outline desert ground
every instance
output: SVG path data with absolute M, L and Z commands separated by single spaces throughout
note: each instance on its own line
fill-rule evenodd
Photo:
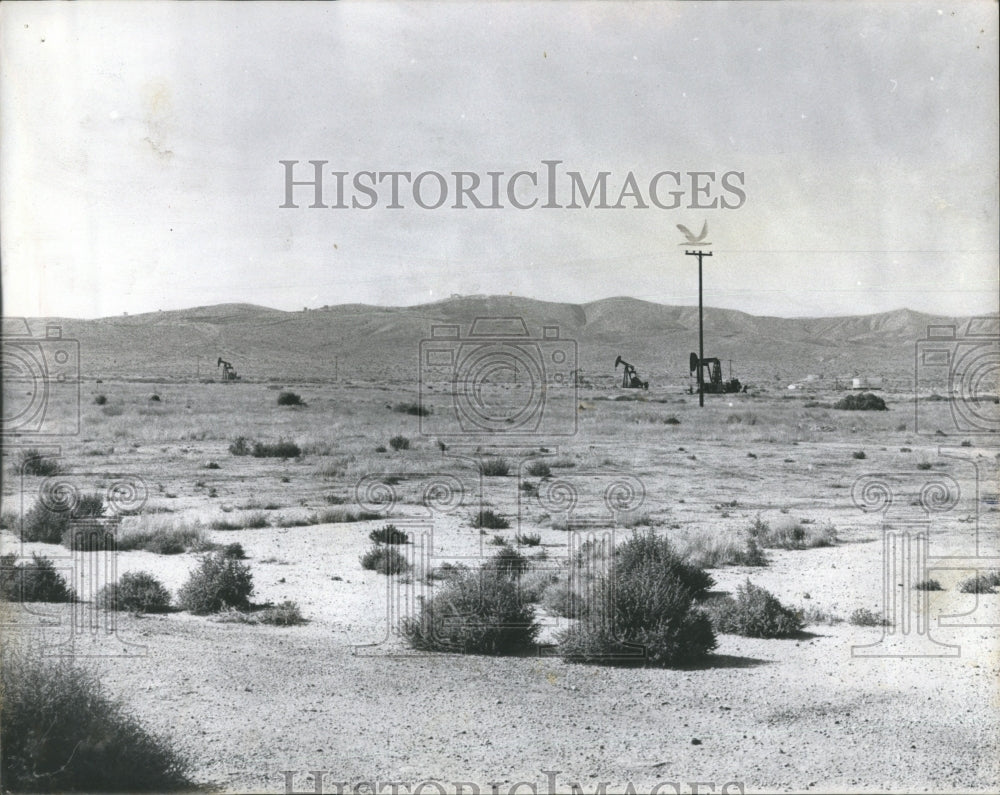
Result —
M 546 421 L 573 434 L 478 440 L 425 432 L 424 418 L 393 409 L 418 399 L 415 385 L 393 383 L 162 383 L 107 380 L 83 383 L 81 433 L 58 449 L 60 477 L 81 490 L 98 490 L 125 476 L 142 485 L 119 533 L 188 527 L 210 542 L 242 544 L 254 579 L 254 604 L 296 602 L 307 623 L 288 627 L 233 622 L 178 611 L 159 615 L 118 614 L 113 636 L 88 630 L 96 605 L 8 605 L 6 635 L 32 637 L 79 657 L 151 728 L 169 738 L 192 759 L 194 781 L 223 791 L 465 791 L 500 792 L 599 791 L 715 791 L 995 791 L 1000 784 L 1000 657 L 998 595 L 960 593 L 958 582 L 999 563 L 996 441 L 955 433 L 948 400 L 920 403 L 920 427 L 948 429 L 931 436 L 916 434 L 913 395 L 884 393 L 889 411 L 839 411 L 828 407 L 844 393 L 770 390 L 698 398 L 679 388 L 552 387 L 545 398 Z M 568 621 L 537 604 L 542 639 L 533 653 L 503 657 L 414 652 L 398 634 L 397 623 L 432 586 L 427 573 L 446 563 L 473 564 L 491 554 L 493 536 L 540 535 L 540 544 L 522 547 L 537 578 L 559 579 L 580 539 L 652 529 L 690 550 L 744 535 L 755 520 L 776 527 L 833 527 L 837 543 L 810 549 L 766 549 L 768 566 L 712 566 L 716 591 L 733 593 L 748 577 L 808 617 L 805 631 L 787 640 L 720 634 L 717 652 L 701 665 L 679 668 L 574 664 L 558 658 L 551 643 Z M 903 623 L 908 611 L 891 602 L 916 555 L 885 570 L 883 522 L 924 528 L 930 552 L 918 574 L 938 579 L 945 590 L 927 593 L 931 635 Z M 90 554 L 84 598 L 109 574 L 95 552 L 74 555 L 58 544 L 21 543 L 17 525 L 44 488 L 45 477 L 18 474 L 5 460 L 3 551 L 46 555 L 68 570 Z M 361 567 L 371 531 L 390 522 L 410 533 L 412 572 L 388 577 Z M 200 557 L 194 549 L 177 554 L 117 551 L 116 572 L 150 571 L 175 595 Z M 288 459 L 232 455 L 228 447 L 238 438 L 295 441 L 302 454 Z M 469 518 L 486 507 L 509 520 L 510 529 L 480 531 Z M 856 626 L 847 619 L 861 607 L 886 616 L 891 626 Z M 506 476 L 481 476 L 478 462 L 501 454 L 511 465 Z M 894 499 L 886 511 L 864 484 L 888 483 Z M 281 389 L 301 394 L 305 406 L 278 406 Z M 945 495 L 920 496 L 931 481 L 944 483 Z M 537 460 L 550 464 L 547 478 L 527 473 Z M 411 443 L 398 451 L 388 441 L 401 434 Z M 447 413 L 448 395 L 438 396 L 433 409 Z M 375 518 L 343 522 L 362 509 Z

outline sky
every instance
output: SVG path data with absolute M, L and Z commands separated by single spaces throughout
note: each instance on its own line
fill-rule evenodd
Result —
M 698 233 L 707 222 L 704 304 L 777 317 L 864 314 L 903 308 L 946 315 L 982 314 L 998 310 L 998 16 L 995 2 L 676 3 L 672 2 L 178 3 L 139 3 L 2 3 L 0 9 L 0 244 L 4 315 L 98 317 L 240 301 L 291 310 L 345 303 L 413 305 L 461 294 L 511 294 L 576 304 L 622 294 L 668 304 L 697 304 L 697 265 L 678 223 Z M 532 209 L 512 207 L 506 184 L 518 170 L 547 175 L 543 161 L 557 161 L 557 204 L 569 205 L 573 171 L 588 190 L 607 171 L 608 206 L 542 208 L 547 193 L 519 176 L 512 197 Z M 314 207 L 311 186 L 292 187 L 296 208 L 286 207 L 285 161 L 297 161 L 292 178 L 311 179 L 311 160 L 325 161 L 322 204 L 337 204 L 333 172 L 345 173 L 345 207 Z M 498 172 L 500 208 L 455 207 L 455 172 L 471 172 L 482 180 L 476 196 L 490 205 L 489 172 Z M 384 177 L 373 208 L 352 181 L 366 172 L 404 172 L 395 209 Z M 433 210 L 438 177 L 427 176 L 415 197 L 412 178 L 423 172 L 442 174 L 449 195 Z M 650 200 L 650 181 L 661 172 L 676 172 L 658 182 L 661 208 Z M 640 195 L 618 200 L 630 172 Z M 743 192 L 722 190 L 726 173 Z M 673 208 L 668 189 L 684 191 Z

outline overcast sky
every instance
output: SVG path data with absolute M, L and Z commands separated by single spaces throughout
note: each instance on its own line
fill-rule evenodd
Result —
M 993 1 L 956 3 L 449 3 L 223 4 L 197 3 L 2 3 L 0 185 L 4 314 L 94 317 L 229 302 L 251 302 L 286 309 L 358 302 L 403 306 L 466 293 L 505 293 L 576 303 L 621 294 L 675 305 L 697 303 L 696 267 L 676 223 L 698 232 L 707 220 L 713 258 L 705 261 L 705 303 L 754 313 L 790 316 L 870 313 L 904 307 L 943 314 L 994 313 L 998 302 L 998 9 Z M 310 209 L 311 189 L 295 188 L 299 209 L 285 209 L 284 159 L 302 161 L 296 179 L 311 175 L 307 160 L 325 160 L 331 172 L 387 171 L 490 172 L 543 171 L 547 158 L 591 182 L 605 170 L 613 204 L 629 171 L 645 194 L 651 176 L 663 171 L 742 172 L 745 201 L 736 209 L 690 209 L 690 190 L 678 209 L 643 208 L 517 209 L 478 209 L 422 209 L 403 185 L 403 209 L 390 209 L 385 181 L 374 209 Z

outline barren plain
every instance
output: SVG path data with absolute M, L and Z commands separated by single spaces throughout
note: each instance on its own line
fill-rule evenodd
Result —
M 450 395 L 420 396 L 414 382 L 142 382 L 112 377 L 82 383 L 80 436 L 43 453 L 59 460 L 60 480 L 88 492 L 125 478 L 139 485 L 119 533 L 186 528 L 210 543 L 242 545 L 254 579 L 254 604 L 297 603 L 307 623 L 288 627 L 221 621 L 214 616 L 117 614 L 113 634 L 91 630 L 97 605 L 8 605 L 8 637 L 19 632 L 81 657 L 148 727 L 168 737 L 191 757 L 196 782 L 226 791 L 489 792 L 609 791 L 807 791 L 995 791 L 1000 781 L 1000 659 L 998 595 L 959 592 L 960 581 L 998 565 L 1000 535 L 996 439 L 956 431 L 951 400 L 921 401 L 918 434 L 912 393 L 884 391 L 888 411 L 840 411 L 829 407 L 845 393 L 820 386 L 789 391 L 774 384 L 744 394 L 706 395 L 706 405 L 677 385 L 627 391 L 611 385 L 553 386 L 545 392 L 546 421 L 570 435 L 475 440 L 427 432 L 425 418 L 398 409 L 422 401 L 439 417 L 448 415 Z M 836 543 L 807 549 L 765 549 L 767 566 L 710 565 L 716 591 L 732 593 L 748 578 L 806 616 L 806 629 L 791 639 L 765 639 L 719 634 L 719 647 L 704 665 L 678 668 L 573 664 L 559 658 L 552 643 L 569 621 L 537 603 L 542 638 L 532 653 L 503 657 L 414 652 L 399 638 L 398 625 L 435 587 L 431 573 L 446 564 L 471 566 L 489 556 L 498 535 L 529 556 L 536 581 L 559 581 L 580 542 L 653 529 L 693 553 L 748 533 L 754 522 L 777 528 L 831 527 Z M 49 479 L 11 470 L 15 450 L 8 447 L 3 490 L 3 552 L 41 553 L 69 572 L 87 556 L 88 579 L 75 581 L 86 599 L 110 575 L 146 570 L 176 594 L 197 562 L 199 552 L 117 551 L 113 570 L 95 554 L 19 540 L 19 525 Z M 388 576 L 361 567 L 371 531 L 389 523 L 410 533 L 410 573 Z M 302 454 L 281 459 L 233 455 L 229 446 L 239 437 L 267 442 L 294 441 Z M 479 530 L 470 519 L 487 507 L 510 522 L 509 529 Z M 848 619 L 861 608 L 885 617 L 889 626 L 855 626 Z M 483 476 L 480 463 L 500 456 L 509 463 L 507 475 Z M 496 390 L 516 405 L 530 385 L 506 384 Z M 910 586 L 926 576 L 940 581 L 943 591 L 914 592 Z M 300 394 L 304 406 L 278 406 L 281 391 Z M 913 533 L 914 547 L 898 546 L 902 525 Z M 547 475 L 529 474 L 538 461 L 548 464 Z

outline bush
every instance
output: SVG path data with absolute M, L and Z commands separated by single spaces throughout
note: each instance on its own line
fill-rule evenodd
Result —
M 863 451 L 856 451 L 851 454 L 854 459 L 862 460 L 866 459 L 866 453 Z
M 392 449 L 397 451 L 402 450 L 406 450 L 410 448 L 410 440 L 406 437 L 402 435 L 396 435 L 389 440 L 389 444 Z
M 530 546 L 532 547 L 541 545 L 541 536 L 537 533 L 519 533 L 515 535 L 516 543 L 523 546 Z
M 231 442 L 229 446 L 229 451 L 232 455 L 239 456 L 245 456 L 250 455 L 252 442 L 251 440 L 244 436 L 239 436 Z
M 410 565 L 403 554 L 393 547 L 382 545 L 376 545 L 365 552 L 360 558 L 362 568 L 380 573 L 388 576 L 403 573 L 410 569 Z
M 103 587 L 98 594 L 99 603 L 106 609 L 146 613 L 160 613 L 170 611 L 170 595 L 164 586 L 150 574 L 145 572 L 128 572 L 122 576 L 117 584 L 110 584 Z
M 415 416 L 426 416 L 431 414 L 431 409 L 422 406 L 418 403 L 412 402 L 401 402 L 395 404 L 393 407 L 393 411 Z
M 518 578 L 529 570 L 529 564 L 528 559 L 508 544 L 504 543 L 494 556 L 485 562 L 481 567 L 483 571 L 496 573 L 509 578 Z
M 520 567 L 511 563 L 516 552 L 507 548 L 475 571 L 458 570 L 430 600 L 422 602 L 419 616 L 414 619 L 404 619 L 403 633 L 411 647 L 420 650 L 501 655 L 515 653 L 531 647 L 536 639 L 540 628 L 535 620 L 533 606 L 521 597 L 517 574 L 512 573 Z
M 54 564 L 50 560 L 33 553 L 31 562 L 17 563 L 17 555 L 13 553 L 0 556 L 0 599 L 11 602 L 75 602 L 75 595 L 61 574 L 55 570 Z
M 869 627 L 877 626 L 884 627 L 889 625 L 889 621 L 881 614 L 866 608 L 858 608 L 853 612 L 849 618 L 850 625 Z
M 511 526 L 507 519 L 490 509 L 483 509 L 472 516 L 471 523 L 474 528 L 493 529 L 507 529 Z
M 637 532 L 615 549 L 614 571 L 616 580 L 627 580 L 636 572 L 643 572 L 648 564 L 657 567 L 677 578 L 689 591 L 692 598 L 696 600 L 703 600 L 714 583 L 713 577 L 702 569 L 689 563 L 675 551 L 666 537 L 658 536 L 652 529 L 642 533 Z
M 705 607 L 716 632 L 760 638 L 780 638 L 794 635 L 802 630 L 805 622 L 800 614 L 782 605 L 775 596 L 763 588 L 752 584 L 748 579 L 743 585 L 739 586 L 736 599 L 726 597 L 708 602 Z
M 930 591 L 940 591 L 944 590 L 940 582 L 935 579 L 926 579 L 918 582 L 913 586 L 915 590 Z
M 227 557 L 222 553 L 217 552 L 202 557 L 198 567 L 191 575 L 178 594 L 178 603 L 181 609 L 199 615 L 217 612 L 228 606 L 244 610 L 249 608 L 249 599 L 254 589 L 252 577 L 249 567 L 237 560 Z
M 696 607 L 692 591 L 678 574 L 679 569 L 661 565 L 657 560 L 629 559 L 623 567 L 617 558 L 611 578 L 598 577 L 591 585 L 595 598 L 589 599 L 587 618 L 558 635 L 560 654 L 568 661 L 588 663 L 642 662 L 661 667 L 687 664 L 704 659 L 716 646 L 715 635 L 708 617 Z
M 107 399 L 106 395 L 102 394 L 98 394 L 93 400 L 94 404 L 101 406 L 105 405 L 107 403 Z
M 551 476 L 551 469 L 547 463 L 542 461 L 534 461 L 527 468 L 527 473 L 532 476 L 536 477 L 545 478 Z
M 190 763 L 165 740 L 150 733 L 128 712 L 124 703 L 107 696 L 97 676 L 65 659 L 31 657 L 7 647 L 0 658 L 0 679 L 3 696 L 3 719 L 0 729 L 2 752 L 1 774 L 5 792 L 54 792 L 77 791 L 102 792 L 162 792 L 193 789 L 193 784 L 186 778 Z
M 994 571 L 992 572 L 985 572 L 974 577 L 962 581 L 959 586 L 960 593 L 975 594 L 992 594 L 1000 583 L 1000 571 Z
M 298 394 L 290 391 L 281 391 L 277 398 L 277 404 L 280 406 L 305 406 L 306 404 Z
M 83 494 L 71 510 L 63 511 L 52 510 L 41 501 L 36 502 L 25 516 L 22 528 L 22 540 L 46 543 L 74 543 L 76 533 L 66 536 L 75 520 L 90 520 L 101 516 L 104 510 L 103 495 L 96 494 Z
M 238 560 L 243 560 L 247 558 L 246 553 L 242 545 L 236 541 L 225 545 L 220 552 L 227 558 Z
M 57 461 L 50 457 L 46 457 L 43 452 L 35 448 L 26 448 L 19 453 L 15 461 L 15 472 L 33 476 L 52 476 L 60 473 L 60 468 Z
M 280 440 L 275 443 L 254 442 L 251 453 L 253 457 L 262 458 L 262 457 L 281 458 L 298 458 L 301 454 L 301 449 L 298 445 L 291 441 L 285 440 Z
M 371 531 L 369 537 L 373 542 L 393 545 L 408 544 L 410 539 L 407 533 L 399 530 L 393 524 L 388 524 L 380 528 Z
M 306 619 L 302 615 L 299 607 L 296 602 L 286 600 L 275 606 L 267 607 L 254 614 L 258 623 L 282 626 L 300 625 L 306 623 Z
M 834 409 L 843 410 L 876 410 L 881 411 L 888 410 L 884 400 L 871 392 L 859 394 L 848 394 L 832 405 Z
M 494 457 L 483 460 L 480 464 L 479 468 L 481 475 L 488 477 L 497 477 L 508 476 L 510 469 L 509 461 L 501 457 Z

